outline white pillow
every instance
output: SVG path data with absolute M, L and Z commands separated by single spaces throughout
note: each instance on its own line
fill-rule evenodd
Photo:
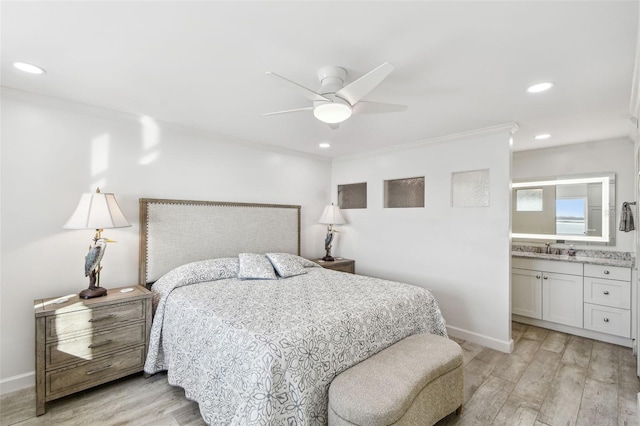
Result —
M 279 276 L 284 278 L 299 275 L 306 274 L 307 272 L 301 261 L 302 257 L 287 253 L 267 253 L 266 256 L 274 267 Z
M 272 265 L 268 259 L 264 255 L 249 253 L 239 253 L 239 269 L 238 278 L 243 279 L 266 279 L 270 280 L 277 279 Z

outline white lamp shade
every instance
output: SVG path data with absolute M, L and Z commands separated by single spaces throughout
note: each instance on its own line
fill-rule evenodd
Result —
M 120 209 L 113 193 L 97 193 L 86 193 L 82 194 L 80 201 L 75 211 L 69 220 L 65 223 L 64 228 L 69 229 L 103 229 L 127 227 L 131 226 Z
M 337 224 L 344 224 L 345 222 L 343 217 L 338 206 L 331 204 L 333 205 L 327 205 L 324 210 L 319 221 L 322 224 L 332 225 Z

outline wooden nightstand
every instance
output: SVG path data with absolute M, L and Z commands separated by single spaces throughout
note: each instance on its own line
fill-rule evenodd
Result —
M 342 258 L 335 258 L 335 261 L 323 261 L 320 259 L 313 259 L 311 260 L 326 269 L 328 269 L 355 274 L 355 260 L 348 259 Z
M 36 415 L 44 415 L 46 402 L 143 370 L 148 345 L 152 313 L 151 292 L 141 286 L 109 289 L 106 296 L 90 299 L 81 299 L 76 295 L 63 298 L 40 299 L 33 302 L 36 322 Z M 120 291 L 129 288 L 133 290 L 125 292 Z

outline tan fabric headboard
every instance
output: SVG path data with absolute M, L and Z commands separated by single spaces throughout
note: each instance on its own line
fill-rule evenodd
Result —
M 180 265 L 200 260 L 224 257 L 234 257 L 243 252 L 255 253 L 282 252 L 300 254 L 300 206 L 292 205 L 257 204 L 141 198 L 140 203 L 140 245 L 139 284 L 146 285 L 154 282 L 167 272 Z

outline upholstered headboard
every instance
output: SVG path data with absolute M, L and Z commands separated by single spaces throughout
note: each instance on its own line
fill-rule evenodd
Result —
M 243 252 L 255 253 L 282 252 L 300 254 L 300 206 L 293 205 L 259 204 L 141 198 L 140 203 L 140 244 L 139 285 L 150 285 L 167 272 L 180 265 L 199 260 L 223 257 L 234 257 Z

